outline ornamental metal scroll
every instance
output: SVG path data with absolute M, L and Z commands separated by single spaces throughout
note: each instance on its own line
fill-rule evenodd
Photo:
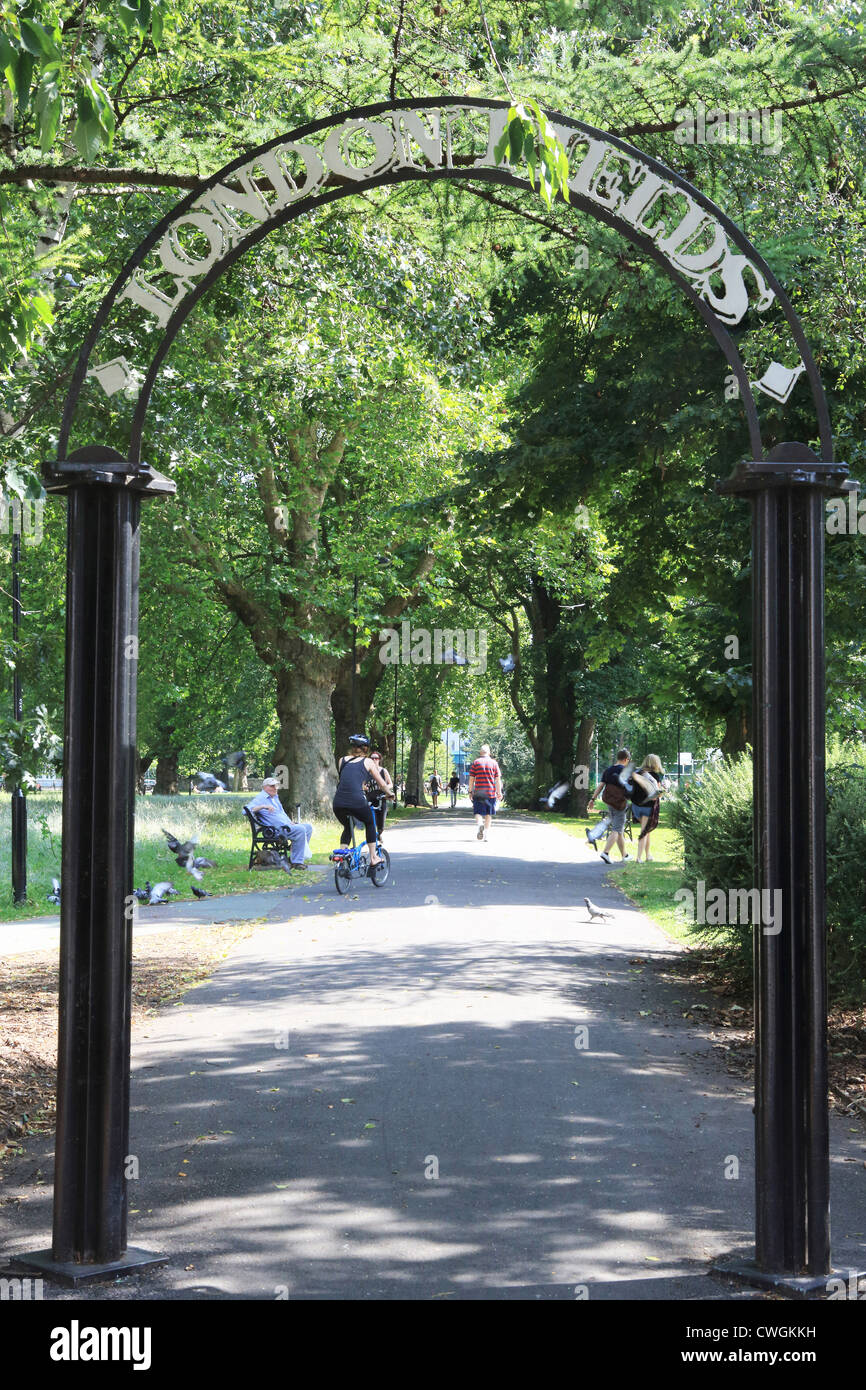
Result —
M 197 301 L 238 258 L 277 229 L 309 211 L 362 190 L 419 180 L 466 179 L 530 188 L 519 167 L 497 164 L 494 151 L 505 126 L 508 102 L 441 97 L 367 106 L 316 121 L 243 155 L 200 184 L 155 226 L 122 270 L 100 306 L 78 361 L 64 410 L 58 457 L 68 457 L 75 414 L 83 386 L 109 396 L 118 432 L 128 436 L 128 461 L 138 463 L 146 410 L 158 373 L 178 332 Z M 778 280 L 747 238 L 716 205 L 676 173 L 620 139 L 558 113 L 546 113 L 570 157 L 570 203 L 621 233 L 661 265 L 703 317 L 733 371 L 746 417 L 753 460 L 764 457 L 755 391 L 769 398 L 782 414 L 803 374 L 810 385 L 822 458 L 832 462 L 833 448 L 828 411 L 820 377 L 801 326 Z M 780 437 L 794 433 L 776 425 Z M 728 329 L 739 327 L 737 343 Z

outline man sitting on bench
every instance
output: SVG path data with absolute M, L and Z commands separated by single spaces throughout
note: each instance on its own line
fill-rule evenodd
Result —
M 310 843 L 314 827 L 308 822 L 292 822 L 283 808 L 278 796 L 278 783 L 275 777 L 264 778 L 261 792 L 246 807 L 262 824 L 276 831 L 275 848 L 283 854 L 283 867 L 286 871 L 290 869 L 303 869 L 307 860 L 312 858 Z M 286 850 L 291 844 L 291 865 L 286 860 Z

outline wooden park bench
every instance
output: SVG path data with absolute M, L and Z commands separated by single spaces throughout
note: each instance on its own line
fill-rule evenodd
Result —
M 264 824 L 245 804 L 243 811 L 250 824 L 252 841 L 248 866 L 248 871 L 252 871 L 257 853 L 268 849 L 284 853 L 287 845 L 286 837 L 280 834 L 278 828 Z

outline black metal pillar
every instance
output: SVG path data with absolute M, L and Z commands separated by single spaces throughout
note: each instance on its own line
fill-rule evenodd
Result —
M 27 892 L 26 860 L 27 856 L 27 804 L 23 788 L 18 785 L 13 788 L 11 795 L 11 859 L 13 902 L 20 903 L 26 902 Z M 14 528 L 12 542 L 12 634 L 15 666 L 13 677 L 13 719 L 19 723 L 23 717 L 23 705 L 20 672 L 19 632 L 21 613 L 20 587 L 21 515 L 19 511 L 17 524 Z
M 70 1285 L 164 1261 L 150 1252 L 127 1249 L 126 1163 L 129 1145 L 130 1035 L 133 877 L 140 496 L 175 492 L 175 485 L 146 466 L 130 466 L 111 450 L 93 447 L 47 469 L 46 488 L 68 494 L 68 523 L 62 873 L 56 1154 L 53 1247 L 16 1261 Z
M 755 1260 L 728 1270 L 764 1287 L 800 1292 L 821 1288 L 830 1273 L 829 1148 L 826 1015 L 825 829 L 823 556 L 826 494 L 846 488 L 847 466 L 819 462 L 805 445 L 778 445 L 767 461 L 741 464 L 719 491 L 749 497 L 752 501 L 754 832 L 755 886 L 763 891 L 761 921 L 754 927 L 756 1060 L 755 1077 L 756 1190 Z

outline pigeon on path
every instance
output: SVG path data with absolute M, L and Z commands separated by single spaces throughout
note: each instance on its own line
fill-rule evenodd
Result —
M 604 919 L 610 919 L 614 915 L 609 911 L 603 909 L 592 903 L 588 897 L 584 897 L 584 901 L 589 913 L 589 920 L 594 920 L 595 918 Z
M 194 883 L 192 886 L 192 892 L 197 899 L 201 899 L 208 898 L 214 895 L 203 889 Z

